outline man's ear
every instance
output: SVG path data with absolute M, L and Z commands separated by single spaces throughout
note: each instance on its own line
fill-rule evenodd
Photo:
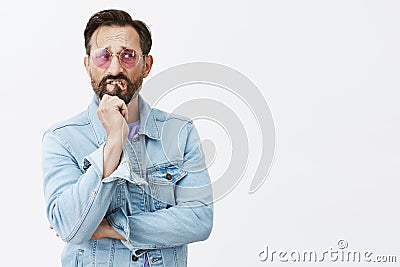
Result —
M 145 63 L 143 77 L 146 78 L 148 76 L 152 67 L 153 61 L 153 57 L 151 55 L 147 55 L 149 56 L 146 56 L 144 61 Z
M 86 56 L 84 58 L 84 64 L 86 71 L 90 78 L 90 71 L 89 62 L 89 58 L 90 57 Z

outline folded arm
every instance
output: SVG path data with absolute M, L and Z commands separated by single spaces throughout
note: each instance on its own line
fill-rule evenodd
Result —
M 196 130 L 191 123 L 188 126 L 188 134 L 184 154 L 184 163 L 182 167 L 188 174 L 175 184 L 175 205 L 166 209 L 158 210 L 154 212 L 143 212 L 137 213 L 127 216 L 122 209 L 118 210 L 110 215 L 106 218 L 116 231 L 128 241 L 122 241 L 129 249 L 138 248 L 155 248 L 172 247 L 190 243 L 207 239 L 211 232 L 213 220 L 212 190 L 209 175 L 204 162 L 204 156 L 201 150 L 199 137 Z

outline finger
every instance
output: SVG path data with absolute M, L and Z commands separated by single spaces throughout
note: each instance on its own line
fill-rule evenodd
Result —
M 102 99 L 100 103 L 99 104 L 99 110 L 104 112 L 105 111 L 113 109 L 114 110 L 121 112 L 121 110 L 125 109 L 125 110 L 127 109 L 125 104 L 123 100 L 122 100 L 116 96 L 109 96 L 107 97 Z
M 127 106 L 123 101 L 123 104 L 120 108 L 120 112 L 123 117 L 124 117 L 127 122 L 128 120 L 128 110 Z
M 124 101 L 117 97 L 114 98 L 116 99 L 112 99 L 110 103 L 111 105 L 117 109 L 126 120 L 127 120 L 128 109 L 127 106 Z
M 104 94 L 99 103 L 100 104 L 108 102 L 109 100 L 112 96 L 108 95 L 109 94 Z
M 123 105 L 121 104 L 125 102 L 117 96 L 113 96 L 106 94 L 102 97 L 102 98 L 99 103 L 99 106 L 118 106 Z
M 123 112 L 126 114 L 122 114 L 127 122 L 128 122 L 128 112 L 126 111 Z
M 125 102 L 123 100 L 116 96 L 109 96 L 109 98 L 107 99 L 105 99 L 106 104 L 109 106 L 120 109 L 121 108 L 125 105 Z

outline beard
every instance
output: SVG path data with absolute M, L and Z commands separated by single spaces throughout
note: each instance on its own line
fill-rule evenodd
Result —
M 101 100 L 104 95 L 107 94 L 111 96 L 117 96 L 127 104 L 133 99 L 137 97 L 141 88 L 143 80 L 143 73 L 138 78 L 133 81 L 123 74 L 121 73 L 115 76 L 113 75 L 108 75 L 102 78 L 98 84 L 92 77 L 91 80 L 92 88 L 96 94 L 99 98 Z M 111 85 L 106 81 L 110 79 L 113 80 L 126 80 L 126 90 L 122 90 L 118 84 L 114 84 L 113 87 L 114 87 L 111 91 L 106 88 Z

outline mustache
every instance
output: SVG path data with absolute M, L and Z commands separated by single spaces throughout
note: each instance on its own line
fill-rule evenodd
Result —
M 91 77 L 91 81 L 92 87 L 97 96 L 101 100 L 105 94 L 118 97 L 124 101 L 127 104 L 135 97 L 137 96 L 141 88 L 143 78 L 144 77 L 140 76 L 135 79 L 131 80 L 129 77 L 122 73 L 116 75 L 107 74 L 97 81 Z M 108 89 L 108 85 L 107 80 L 124 80 L 126 83 L 126 90 L 121 90 L 120 86 L 116 85 L 112 86 L 112 88 Z

